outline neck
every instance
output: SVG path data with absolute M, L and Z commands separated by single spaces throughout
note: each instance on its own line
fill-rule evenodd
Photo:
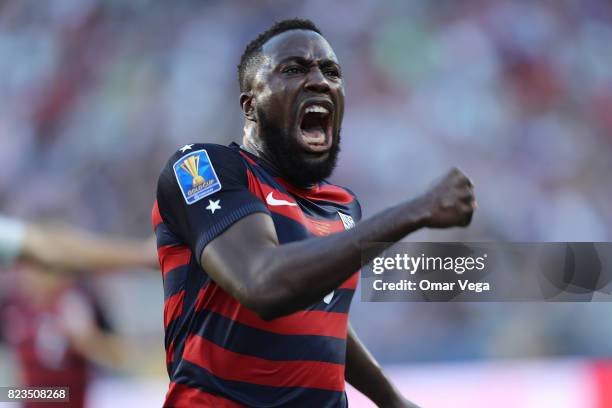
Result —
M 257 157 L 265 166 L 270 168 L 276 173 L 282 176 L 282 172 L 278 168 L 270 157 L 260 146 L 249 143 L 243 141 L 243 143 L 240 147 L 244 150 Z
M 252 154 L 257 157 L 278 174 L 282 174 L 278 169 L 274 162 L 270 156 L 265 150 L 261 141 L 257 133 L 256 128 L 254 124 L 245 124 L 243 139 L 243 142 L 241 148 Z
M 258 157 L 262 157 L 263 150 L 261 146 L 262 144 L 260 139 L 257 133 L 256 124 L 247 120 L 244 125 L 243 131 L 242 148 L 252 154 Z

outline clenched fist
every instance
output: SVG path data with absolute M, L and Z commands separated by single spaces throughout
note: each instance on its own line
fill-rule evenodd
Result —
M 427 192 L 420 199 L 426 213 L 425 222 L 426 226 L 432 228 L 446 228 L 456 226 L 464 227 L 470 224 L 473 212 L 477 206 L 473 190 L 473 185 L 469 178 L 459 169 L 454 168 L 442 178 Z

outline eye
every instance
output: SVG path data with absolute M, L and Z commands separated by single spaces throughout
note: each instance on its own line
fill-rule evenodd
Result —
M 304 68 L 296 65 L 293 65 L 283 68 L 282 73 L 291 74 L 296 74 L 304 72 Z
M 340 72 L 338 69 L 334 68 L 328 68 L 323 71 L 326 76 L 334 78 L 340 78 L 341 76 Z

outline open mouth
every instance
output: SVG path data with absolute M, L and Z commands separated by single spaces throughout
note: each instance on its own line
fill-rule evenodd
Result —
M 332 140 L 331 135 L 332 116 L 330 108 L 322 104 L 310 104 L 304 108 L 300 123 L 300 136 L 302 147 L 311 153 L 323 153 L 330 149 Z

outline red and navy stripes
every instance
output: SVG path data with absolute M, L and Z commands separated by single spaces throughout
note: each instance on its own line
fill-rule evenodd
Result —
M 171 380 L 165 407 L 219 407 L 223 408 L 292 406 L 297 407 L 345 407 L 344 378 L 348 317 L 351 300 L 357 285 L 357 273 L 337 288 L 328 302 L 320 301 L 303 310 L 271 321 L 263 321 L 252 311 L 242 305 L 207 276 L 194 257 L 190 248 L 170 230 L 156 204 L 152 214 L 164 287 L 164 321 L 168 371 Z M 296 189 L 258 164 L 257 159 L 241 152 L 246 168 L 246 189 L 264 203 L 272 216 L 280 244 L 345 231 L 339 211 L 358 220 L 360 216 L 359 204 L 347 190 L 324 182 L 310 190 Z M 269 193 L 279 202 L 283 200 L 296 205 L 275 205 L 267 203 Z
M 262 407 L 283 407 L 310 408 L 314 407 L 329 408 L 347 407 L 345 391 L 334 391 L 312 387 L 283 387 L 275 385 L 266 385 L 245 381 L 225 378 L 212 374 L 208 369 L 187 359 L 180 362 L 180 369 L 171 382 L 187 386 L 178 390 L 171 386 L 165 403 L 165 407 L 175 407 L 172 401 L 182 400 L 185 391 L 202 393 L 206 397 L 212 394 L 221 401 L 228 400 L 242 406 L 251 408 Z M 191 405 L 190 407 L 217 407 L 217 405 Z
M 208 407 L 225 408 L 245 408 L 245 405 L 239 404 L 233 401 L 217 395 L 211 394 L 197 387 L 192 387 L 179 383 L 171 382 L 165 405 L 169 407 L 178 408 Z
M 166 358 L 166 363 L 170 374 L 172 365 L 175 360 L 175 343 L 180 327 L 180 321 L 184 314 L 185 284 L 189 270 L 189 266 L 191 259 L 191 250 L 172 234 L 163 220 L 156 201 L 152 211 L 153 226 L 157 239 L 157 249 L 164 289 L 164 319 Z
M 283 335 L 303 335 L 333 337 L 341 339 L 346 339 L 347 312 L 316 310 L 311 309 L 299 311 L 287 316 L 280 317 L 271 321 L 265 321 L 259 318 L 255 313 L 241 305 L 221 288 L 212 283 L 207 288 L 200 291 L 196 305 L 196 311 L 205 310 L 225 317 L 235 322 L 271 333 Z M 216 291 L 214 295 L 209 292 Z

